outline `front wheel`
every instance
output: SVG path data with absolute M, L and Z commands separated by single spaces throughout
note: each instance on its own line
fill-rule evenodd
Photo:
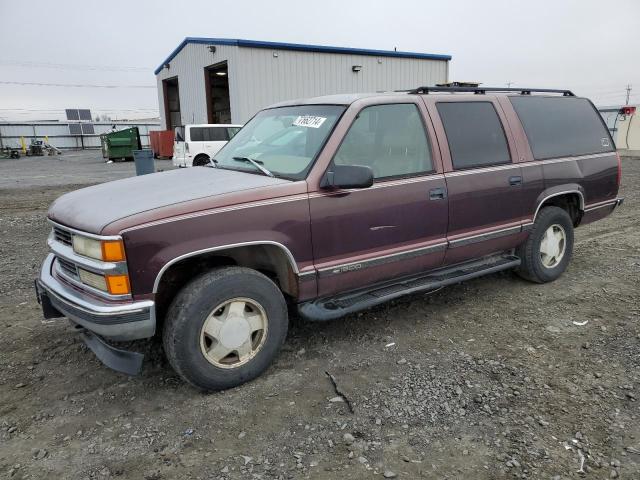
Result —
M 553 206 L 544 208 L 539 212 L 527 241 L 517 249 L 516 254 L 521 258 L 521 265 L 518 272 L 521 277 L 537 283 L 544 283 L 556 280 L 566 269 L 572 254 L 574 239 L 573 223 L 570 216 L 564 209 Z
M 191 281 L 177 295 L 168 311 L 163 332 L 164 349 L 170 364 L 181 377 L 203 391 L 214 391 L 233 387 L 251 380 L 259 375 L 272 363 L 285 339 L 288 327 L 287 307 L 283 295 L 273 281 L 257 271 L 241 267 L 228 267 L 210 271 Z

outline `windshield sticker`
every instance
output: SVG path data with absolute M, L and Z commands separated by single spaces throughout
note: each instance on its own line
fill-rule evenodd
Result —
M 327 117 L 311 116 L 298 116 L 296 120 L 291 125 L 296 126 L 314 128 L 319 128 L 323 124 Z

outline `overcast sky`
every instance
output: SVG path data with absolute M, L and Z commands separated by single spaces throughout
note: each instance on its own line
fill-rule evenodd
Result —
M 153 71 L 185 36 L 224 37 L 380 49 L 451 54 L 450 80 L 480 81 L 486 86 L 502 86 L 511 81 L 516 86 L 569 88 L 601 105 L 623 104 L 626 84 L 633 85 L 631 102 L 640 103 L 640 0 L 526 0 L 458 0 L 454 2 L 421 0 L 354 1 L 344 0 L 300 1 L 255 0 L 209 1 L 112 0 L 108 2 L 80 1 L 0 0 L 0 120 L 63 118 L 63 108 L 90 108 L 94 114 L 139 118 L 158 115 L 158 103 Z M 25 83 L 85 85 L 78 87 L 22 85 Z M 94 88 L 86 85 L 114 85 L 119 88 Z

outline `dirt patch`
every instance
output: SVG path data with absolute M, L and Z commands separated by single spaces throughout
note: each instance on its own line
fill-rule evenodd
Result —
M 0 189 L 0 272 L 0 475 L 9 478 L 207 478 L 322 478 L 412 478 L 640 478 L 640 215 L 640 159 L 623 160 L 624 205 L 606 220 L 577 230 L 574 256 L 566 275 L 552 284 L 534 286 L 506 272 L 478 279 L 428 295 L 416 295 L 370 311 L 325 324 L 307 324 L 294 319 L 284 350 L 273 367 L 253 383 L 225 392 L 204 396 L 181 382 L 166 363 L 156 342 L 136 345 L 148 355 L 143 375 L 130 378 L 104 368 L 62 321 L 43 322 L 31 285 L 46 251 L 46 207 L 72 185 Z M 332 373 L 341 392 L 353 404 L 353 415 L 326 374 Z

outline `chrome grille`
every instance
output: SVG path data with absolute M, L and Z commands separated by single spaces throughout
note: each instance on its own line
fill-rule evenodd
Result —
M 56 257 L 56 260 L 59 266 L 62 273 L 75 279 L 79 278 L 77 270 L 76 265 L 60 257 Z
M 55 240 L 68 246 L 72 246 L 72 235 L 70 231 L 64 229 L 54 225 L 53 230 Z

